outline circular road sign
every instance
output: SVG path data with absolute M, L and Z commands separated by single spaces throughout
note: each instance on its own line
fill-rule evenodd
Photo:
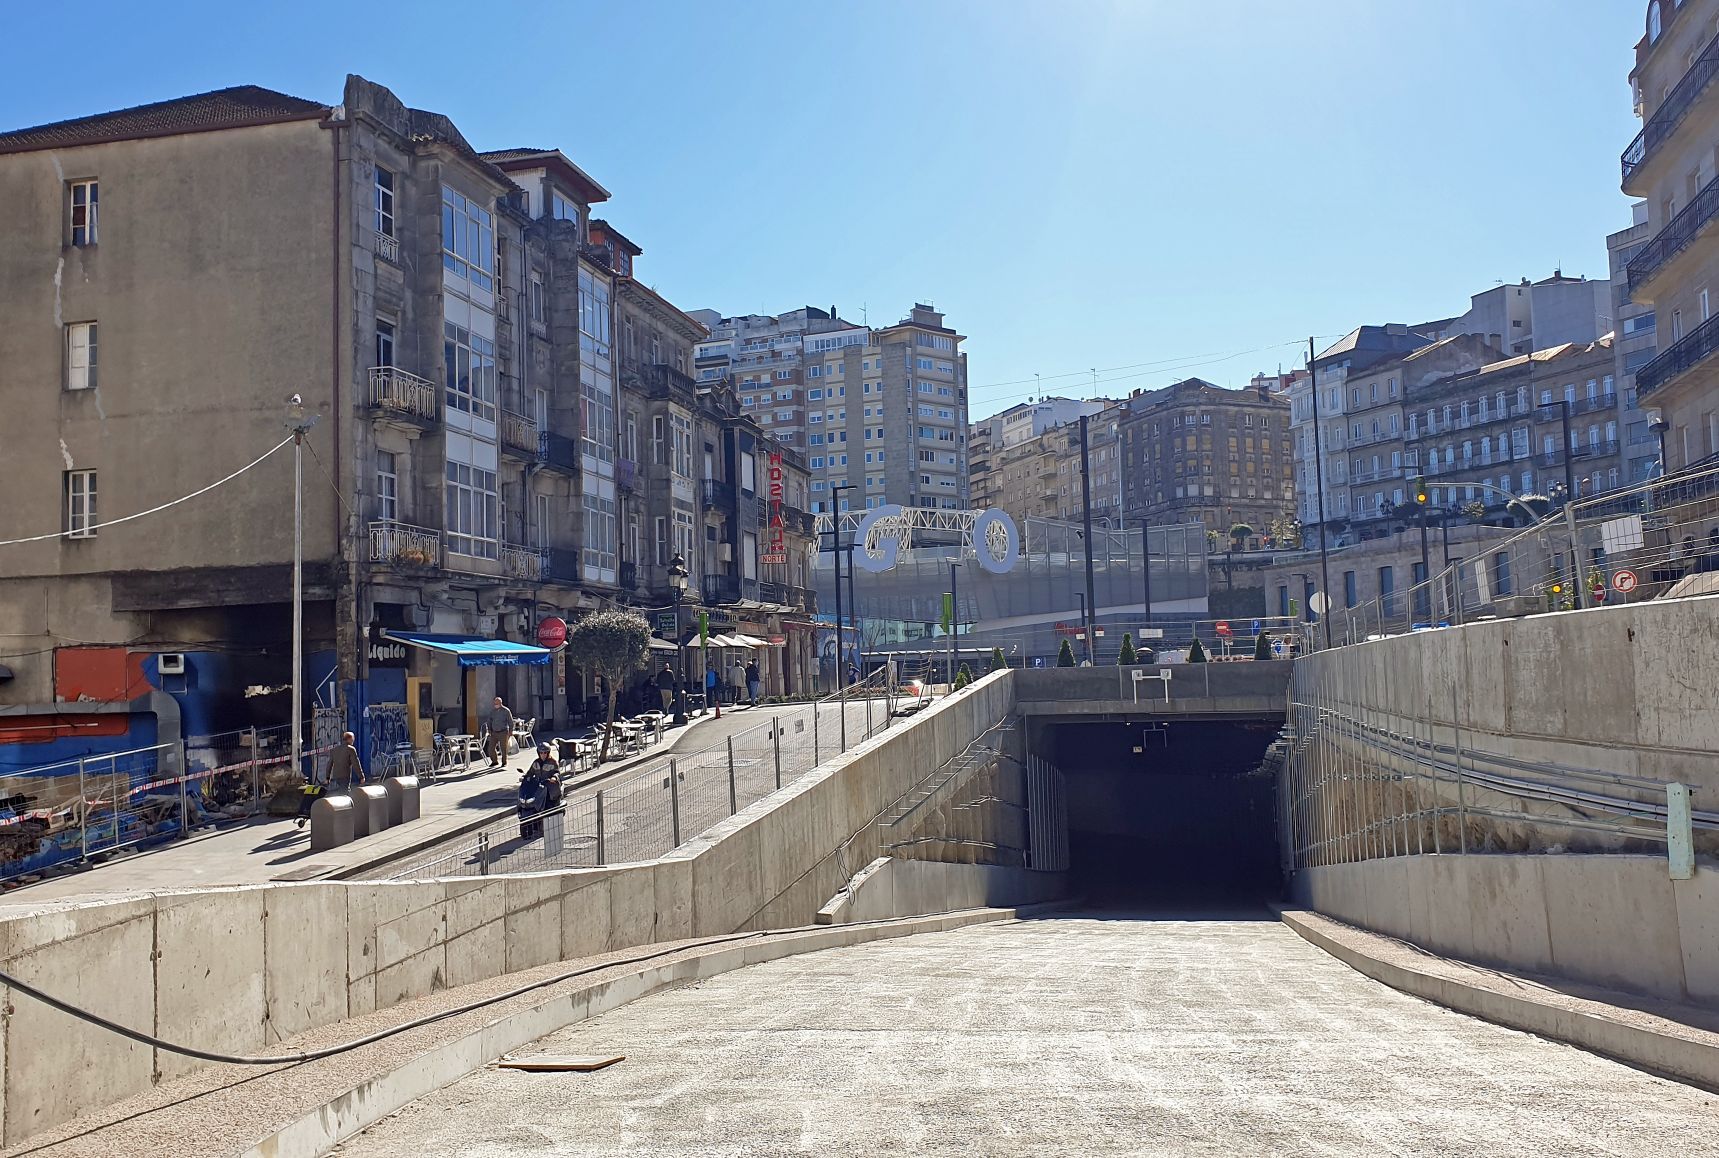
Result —
M 1329 597 L 1323 592 L 1315 592 L 1308 600 L 1310 609 L 1316 614 L 1324 614 L 1329 606 Z
M 1621 594 L 1627 594 L 1635 590 L 1638 585 L 1638 577 L 1632 570 L 1620 570 L 1613 575 L 1612 582 L 1612 587 Z

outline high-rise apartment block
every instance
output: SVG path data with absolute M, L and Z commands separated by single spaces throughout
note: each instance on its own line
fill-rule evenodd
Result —
M 1625 277 L 1632 302 L 1652 307 L 1658 353 L 1634 371 L 1633 383 L 1642 408 L 1654 412 L 1664 436 L 1666 465 L 1672 472 L 1719 454 L 1719 333 L 1719 319 L 1713 316 L 1719 295 L 1719 232 L 1711 228 L 1719 215 L 1719 184 L 1714 184 L 1719 143 L 1719 0 L 1650 0 L 1645 9 L 1645 29 L 1629 76 L 1643 129 L 1621 154 L 1622 191 L 1646 203 L 1646 239 L 1627 263 Z
M 929 305 L 916 304 L 900 323 L 876 328 L 842 320 L 835 311 L 808 307 L 782 314 L 725 317 L 709 309 L 693 313 L 711 332 L 696 350 L 696 377 L 702 386 L 724 381 L 733 389 L 744 410 L 780 443 L 804 453 L 810 470 L 812 511 L 868 509 L 887 504 L 958 510 L 969 505 L 967 366 L 960 333 L 944 325 L 944 316 Z
M 1119 513 L 1121 466 L 1117 438 L 1120 404 L 1114 401 L 1048 398 L 1021 404 L 972 424 L 969 435 L 971 503 L 976 509 L 1001 509 L 1016 517 L 1078 518 L 1081 514 L 1079 419 L 1089 417 L 1088 456 L 1091 467 L 1092 501 L 1095 517 L 1114 517 Z

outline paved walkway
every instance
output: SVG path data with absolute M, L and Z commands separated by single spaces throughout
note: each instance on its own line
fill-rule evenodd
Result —
M 542 1040 L 521 1053 L 627 1054 L 625 1062 L 593 1074 L 532 1074 L 487 1068 L 402 1111 L 339 1149 L 348 1158 L 538 1155 L 968 1154 L 1339 1155 L 1719 1155 L 1718 1098 L 1567 1047 L 1446 1011 L 1367 980 L 1272 921 L 1134 921 L 1085 918 L 986 926 L 774 961 L 647 998 Z
M 311 853 L 308 830 L 296 827 L 290 818 L 264 817 L 198 834 L 185 841 L 121 857 L 81 870 L 55 875 L 0 895 L 0 916 L 63 901 L 156 891 L 350 875 L 514 811 L 520 773 L 536 755 L 532 750 L 511 758 L 507 771 L 485 768 L 481 758 L 468 772 L 442 776 L 422 786 L 420 819 L 334 849 Z M 578 783 L 604 779 L 669 752 L 697 750 L 722 743 L 726 735 L 757 727 L 768 718 L 766 709 L 725 709 L 720 722 L 712 714 L 693 718 L 685 728 L 669 730 L 661 744 L 647 748 L 643 754 L 579 774 Z M 774 710 L 785 717 L 806 707 L 777 706 Z

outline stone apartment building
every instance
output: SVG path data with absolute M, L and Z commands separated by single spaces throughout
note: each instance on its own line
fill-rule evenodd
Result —
M 888 503 L 939 509 L 964 509 L 969 506 L 967 363 L 959 347 L 964 337 L 944 324 L 944 315 L 927 305 L 917 303 L 900 323 L 876 328 L 844 321 L 835 312 L 809 307 L 779 315 L 725 317 L 710 309 L 694 313 L 712 332 L 697 348 L 696 371 L 700 384 L 728 381 L 746 411 L 780 443 L 804 451 L 811 474 L 811 509 L 818 514 L 834 509 L 836 487 L 846 486 L 840 509 L 868 509 Z
M 1637 202 L 1632 208 L 1634 220 L 1630 227 L 1607 236 L 1607 244 L 1613 292 L 1615 376 L 1619 393 L 1625 477 L 1632 484 L 1644 482 L 1658 473 L 1660 465 L 1659 443 L 1648 413 L 1641 409 L 1635 383 L 1635 372 L 1655 358 L 1657 319 L 1654 308 L 1631 299 L 1628 280 L 1628 264 L 1650 240 L 1646 204 Z
M 350 76 L 338 104 L 320 104 L 249 85 L 0 135 L 0 196 L 18 209 L 0 248 L 0 296 L 11 322 L 0 334 L 12 420 L 0 434 L 12 500 L 0 518 L 0 539 L 62 531 L 60 536 L 1 550 L 0 630 L 7 642 L 0 712 L 53 718 L 23 764 L 89 748 L 72 730 L 87 723 L 119 745 L 286 720 L 293 526 L 291 450 L 278 451 L 208 494 L 137 522 L 97 525 L 187 495 L 256 459 L 284 439 L 294 394 L 307 418 L 304 525 L 307 702 L 338 711 L 366 743 L 427 742 L 430 729 L 474 731 L 478 706 L 501 693 L 524 715 L 565 722 L 592 690 L 577 670 L 531 651 L 541 624 L 613 602 L 666 602 L 660 570 L 637 571 L 645 549 L 620 533 L 639 457 L 622 453 L 623 372 L 654 357 L 683 378 L 699 327 L 631 278 L 637 248 L 590 214 L 609 193 L 556 150 L 476 151 L 445 115 L 409 108 L 384 87 Z M 617 353 L 616 318 L 639 308 L 676 335 L 679 347 Z M 460 644 L 477 639 L 518 663 L 470 666 Z M 787 459 L 783 472 L 805 483 L 803 464 Z M 696 538 L 688 570 L 704 566 Z M 82 701 L 76 717 L 54 705 Z
M 1223 536 L 1237 523 L 1247 524 L 1261 535 L 1277 519 L 1292 512 L 1295 503 L 1288 401 L 1279 394 L 1260 389 L 1228 390 L 1199 379 L 1189 379 L 1164 388 L 1132 395 L 1120 421 L 1124 514 L 1130 524 L 1200 523 Z
M 1710 228 L 1719 214 L 1719 186 L 1714 183 L 1719 152 L 1719 16 L 1719 0 L 1651 0 L 1645 7 L 1645 31 L 1636 48 L 1630 80 L 1643 129 L 1621 154 L 1622 192 L 1645 202 L 1647 239 L 1626 265 L 1626 279 L 1632 301 L 1653 308 L 1658 354 L 1634 372 L 1634 387 L 1642 407 L 1664 421 L 1666 467 L 1675 472 L 1719 453 L 1719 330 L 1713 299 L 1719 291 L 1719 234 Z
M 1080 474 L 1080 417 L 1088 418 L 1088 458 L 1091 474 L 1091 500 L 1094 518 L 1115 523 L 1121 518 L 1122 476 L 1120 433 L 1124 404 L 1110 400 L 1057 399 L 1023 404 L 973 424 L 969 439 L 972 506 L 976 509 L 1003 509 L 1018 519 L 1030 516 L 1065 519 L 1081 519 L 1084 499 Z

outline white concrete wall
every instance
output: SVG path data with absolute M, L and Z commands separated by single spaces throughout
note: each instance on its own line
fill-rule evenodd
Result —
M 1442 955 L 1677 1000 L 1719 1006 L 1719 868 L 1703 863 L 1690 881 L 1671 881 L 1664 857 L 1615 855 L 1445 855 L 1399 857 L 1304 869 L 1297 878 L 1297 898 L 1322 914 L 1407 941 Z
M 1014 711 L 1013 672 L 1000 672 L 826 764 L 659 861 L 599 869 L 416 882 L 312 882 L 160 894 L 85 904 L 65 903 L 0 919 L 0 969 L 82 1007 L 175 1043 L 239 1053 L 262 1053 L 294 1033 L 443 989 L 546 963 L 679 938 L 812 923 L 820 906 L 846 882 L 834 851 L 916 782 Z M 200 1063 L 122 1040 L 9 990 L 0 996 L 13 1013 L 0 1023 L 4 1084 L 0 1105 L 0 1143 L 9 1146 L 41 1130 L 151 1087 L 156 1075 L 177 1075 Z M 875 828 L 854 843 L 850 864 L 865 864 L 878 854 Z
M 965 908 L 1030 906 L 1066 898 L 1069 887 L 1066 873 L 1041 872 L 1010 866 L 937 862 L 885 857 L 873 862 L 819 912 L 817 922 L 835 924 L 909 916 L 932 915 Z

